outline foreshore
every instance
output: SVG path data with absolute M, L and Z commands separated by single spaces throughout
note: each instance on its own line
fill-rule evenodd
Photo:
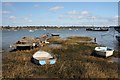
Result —
M 118 78 L 118 66 L 119 64 L 112 61 L 111 60 L 112 57 L 118 57 L 118 52 L 116 51 L 115 50 L 114 55 L 108 58 L 106 58 L 95 56 L 92 55 L 93 52 L 95 47 L 98 46 L 102 46 L 97 44 L 98 43 L 91 42 L 92 39 L 89 37 L 71 36 L 65 39 L 57 38 L 52 38 L 49 40 L 50 44 L 46 44 L 46 45 L 42 47 L 38 47 L 31 50 L 26 50 L 10 52 L 6 52 L 2 53 L 3 57 L 2 62 L 3 60 L 3 66 L 2 64 L 3 71 L 3 75 L 2 73 L 3 78 L 61 78 L 59 79 L 68 78 Z M 56 64 L 52 65 L 45 65 L 43 66 L 37 65 L 31 62 L 32 55 L 39 50 L 43 50 L 52 53 L 57 57 L 57 61 Z M 52 44 L 62 45 L 61 46 L 61 47 L 48 46 Z

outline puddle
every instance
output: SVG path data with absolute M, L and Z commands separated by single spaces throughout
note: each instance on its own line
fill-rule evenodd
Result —
M 49 45 L 48 46 L 48 47 L 57 48 L 61 48 L 63 46 L 60 44 L 51 44 Z
M 113 57 L 109 60 L 107 61 L 109 62 L 116 63 L 120 64 L 120 58 L 117 58 Z

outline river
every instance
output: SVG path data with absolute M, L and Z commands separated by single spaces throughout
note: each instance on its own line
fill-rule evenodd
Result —
M 35 30 L 32 32 L 27 31 L 29 30 L 20 30 L 16 31 L 12 30 L 8 31 L 9 30 L 2 30 L 2 46 L 1 51 L 2 49 L 7 50 L 9 48 L 10 44 L 12 44 L 16 42 L 18 40 L 25 36 L 32 37 L 39 37 L 46 33 L 59 33 L 61 38 L 64 38 L 68 36 L 87 36 L 92 38 L 96 38 L 97 43 L 103 45 L 104 45 L 108 47 L 112 48 L 116 50 L 118 50 L 119 44 L 118 46 L 118 41 L 116 40 L 115 35 L 119 33 L 113 29 L 115 28 L 110 28 L 109 31 L 86 31 L 85 28 L 80 28 L 82 29 L 74 29 L 70 30 L 66 29 L 58 30 L 51 29 L 53 30 Z

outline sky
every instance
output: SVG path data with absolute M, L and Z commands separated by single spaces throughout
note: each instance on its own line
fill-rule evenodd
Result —
M 3 2 L 119 2 L 119 0 L 0 0 Z
M 52 25 L 53 26 L 74 26 L 72 25 L 79 26 L 103 26 L 118 25 L 118 2 L 2 2 L 2 9 L 0 12 L 1 15 L 2 13 L 2 25 L 5 26 L 9 25 L 10 26 L 46 26 Z

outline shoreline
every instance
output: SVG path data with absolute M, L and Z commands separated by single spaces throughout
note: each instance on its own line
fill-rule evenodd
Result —
M 56 27 L 58 26 L 53 27 L 47 26 L 49 27 L 44 26 L 34 27 L 10 27 L 6 26 L 8 27 L 1 27 L 0 30 L 38 30 L 36 29 L 41 30 L 45 29 L 50 30 L 55 30 L 53 29 L 57 30 L 70 29 L 80 29 L 93 28 L 102 28 L 100 27 L 87 26 L 85 27 L 86 26 L 78 27 L 80 26 L 75 26 L 61 27 Z M 113 27 L 101 27 L 104 28 L 115 28 Z

